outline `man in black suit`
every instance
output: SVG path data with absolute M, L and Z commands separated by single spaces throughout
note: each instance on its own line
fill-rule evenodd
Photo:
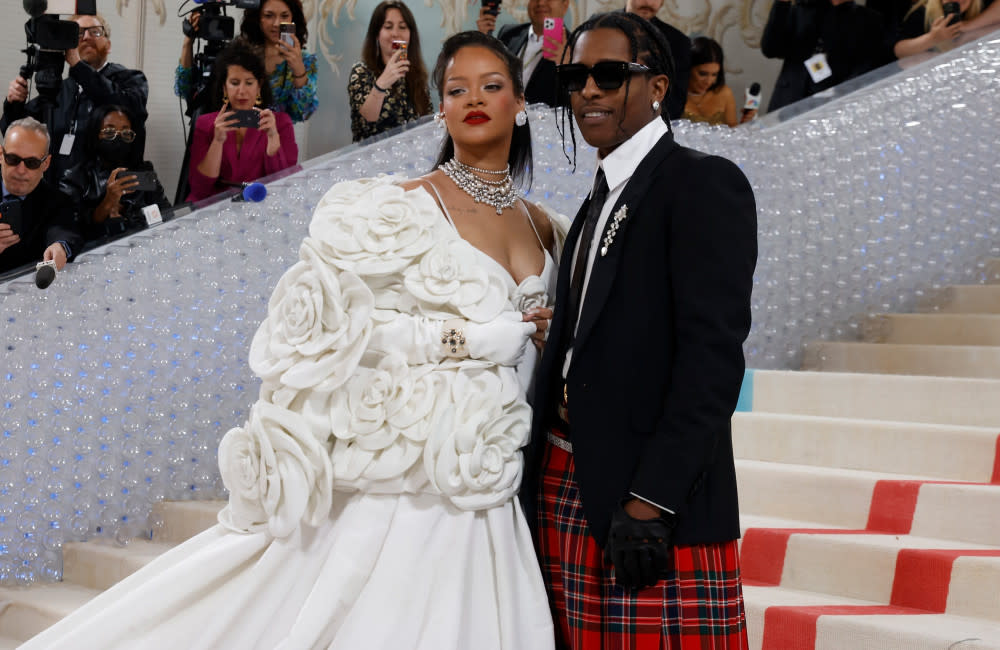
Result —
M 30 117 L 13 122 L 8 128 L 3 142 L 0 172 L 2 183 L 3 201 L 0 205 L 0 273 L 44 260 L 55 262 L 57 269 L 62 269 L 69 258 L 82 244 L 74 210 L 68 198 L 42 179 L 51 161 L 48 132 L 44 125 Z
M 617 12 L 595 16 L 578 28 L 568 45 L 572 63 L 558 70 L 583 138 L 599 151 L 594 189 L 578 213 L 566 240 L 559 272 L 555 311 L 536 380 L 533 431 L 522 495 L 529 517 L 535 508 L 540 561 L 553 608 L 560 647 L 683 647 L 743 647 L 747 647 L 737 546 L 740 529 L 730 423 L 745 372 L 742 345 L 750 329 L 750 298 L 757 251 L 755 202 L 750 184 L 733 162 L 678 146 L 664 124 L 661 108 L 672 74 L 668 44 L 653 25 L 633 14 Z
M 564 17 L 569 5 L 569 0 L 529 0 L 527 8 L 530 22 L 526 23 L 502 26 L 496 37 L 513 53 L 521 59 L 523 66 L 523 77 L 525 88 L 525 98 L 528 103 L 544 103 L 555 107 L 558 102 L 558 90 L 556 80 L 556 64 L 560 61 L 565 44 L 565 37 L 569 34 L 564 30 L 563 39 L 557 41 L 551 40 L 547 43 L 543 37 L 544 19 L 548 17 Z M 476 26 L 485 34 L 493 33 L 496 18 L 484 8 L 481 12 Z
M 674 62 L 675 71 L 668 92 L 667 113 L 671 119 L 678 119 L 682 116 L 687 97 L 687 89 L 690 71 L 691 51 L 691 40 L 681 31 L 657 18 L 656 15 L 662 6 L 664 0 L 627 0 L 625 11 L 638 14 L 659 29 L 666 39 L 670 47 Z

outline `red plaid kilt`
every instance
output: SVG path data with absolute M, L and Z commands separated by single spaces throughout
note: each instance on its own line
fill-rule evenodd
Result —
M 604 562 L 602 549 L 589 534 L 574 477 L 574 461 L 571 453 L 546 442 L 542 483 L 538 499 L 538 535 L 539 555 L 556 625 L 557 645 L 561 650 L 669 650 L 719 649 L 742 650 L 748 648 L 739 566 L 737 542 L 673 547 L 675 572 L 653 587 L 636 591 L 626 591 L 613 583 L 611 565 Z M 560 431 L 553 429 L 556 436 L 565 437 Z

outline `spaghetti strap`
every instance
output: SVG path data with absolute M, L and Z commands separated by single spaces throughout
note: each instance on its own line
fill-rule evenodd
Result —
M 457 232 L 457 228 L 454 223 L 440 194 L 433 182 L 426 178 L 419 179 L 420 184 L 426 184 L 430 189 L 447 221 L 448 221 Z
M 518 199 L 519 204 L 534 232 L 542 250 L 545 251 L 546 249 L 545 245 L 538 231 L 530 212 L 527 208 L 525 201 L 522 199 Z

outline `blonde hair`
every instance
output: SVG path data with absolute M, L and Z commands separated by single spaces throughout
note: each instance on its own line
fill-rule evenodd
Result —
M 70 17 L 69 20 L 75 21 L 79 18 L 87 16 L 91 16 L 97 19 L 100 23 L 104 30 L 104 36 L 110 40 L 110 28 L 105 18 L 99 13 L 94 14 L 75 14 Z M 976 0 L 977 2 L 980 0 Z
M 929 31 L 934 21 L 940 18 L 944 15 L 943 3 L 942 0 L 918 0 L 905 15 L 904 19 L 919 9 L 924 7 L 925 15 L 924 25 L 925 31 Z M 962 20 L 971 20 L 978 16 L 982 10 L 982 0 L 972 0 L 968 10 L 965 11 Z

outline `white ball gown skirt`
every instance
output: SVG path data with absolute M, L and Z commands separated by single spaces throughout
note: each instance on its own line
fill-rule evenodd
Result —
M 337 493 L 331 518 L 318 528 L 302 524 L 292 535 L 277 540 L 266 533 L 238 534 L 218 525 L 170 551 L 22 646 L 27 649 L 59 649 L 166 648 L 177 649 L 272 648 L 291 649 L 330 648 L 341 650 L 407 649 L 545 650 L 553 647 L 552 622 L 529 531 L 516 499 L 484 511 L 459 510 L 438 495 L 386 495 Z

